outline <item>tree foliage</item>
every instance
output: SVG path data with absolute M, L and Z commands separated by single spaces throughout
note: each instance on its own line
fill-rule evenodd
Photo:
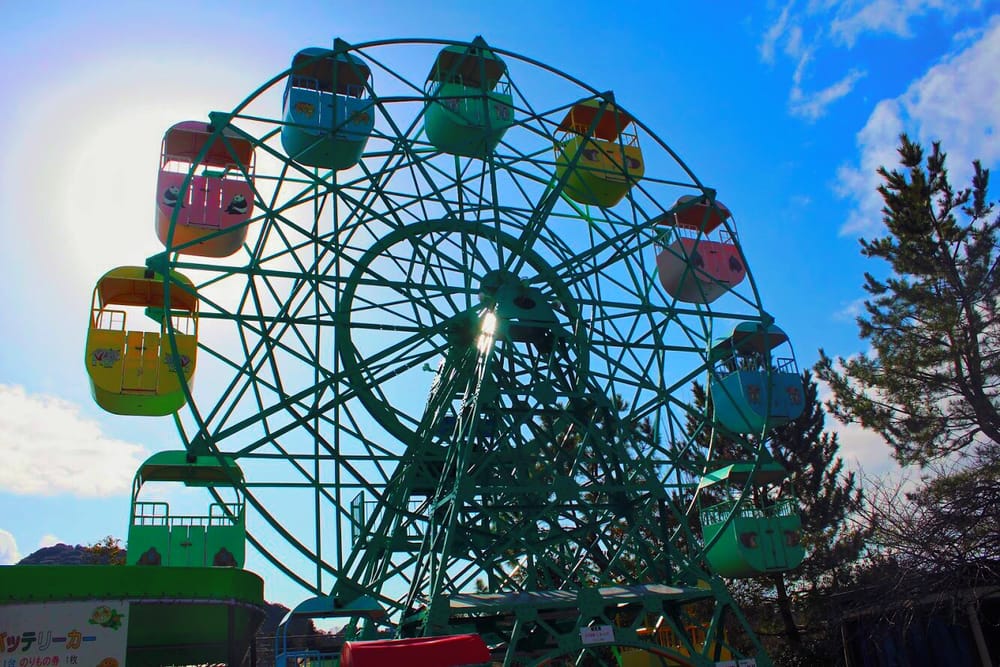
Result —
M 121 539 L 109 535 L 90 545 L 83 547 L 84 555 L 84 562 L 89 564 L 110 565 L 126 565 L 126 552 L 121 546 Z
M 1000 497 L 1000 462 L 942 469 L 938 463 L 912 491 L 904 481 L 864 479 L 867 502 L 859 520 L 870 528 L 866 556 L 851 573 L 850 582 L 837 600 L 841 616 L 855 619 L 849 632 L 856 650 L 881 645 L 888 627 L 899 637 L 924 633 L 931 618 L 968 619 L 972 609 L 979 607 L 1000 582 L 1000 513 L 996 512 Z M 997 618 L 984 610 L 977 613 L 984 634 L 996 636 Z M 936 643 L 938 650 L 950 650 L 952 645 Z
M 857 319 L 860 336 L 870 344 L 871 352 L 835 362 L 822 352 L 815 371 L 833 388 L 834 398 L 827 405 L 840 420 L 857 423 L 879 433 L 892 447 L 899 462 L 925 464 L 958 451 L 994 455 L 1000 445 L 1000 410 L 997 403 L 1000 378 L 1000 320 L 997 313 L 1000 282 L 997 267 L 997 231 L 1000 219 L 987 199 L 989 171 L 975 160 L 971 188 L 956 191 L 950 184 L 941 145 L 933 143 L 929 154 L 903 134 L 899 151 L 902 170 L 880 169 L 885 236 L 861 241 L 863 256 L 886 261 L 891 274 L 884 279 L 865 273 L 865 313 Z

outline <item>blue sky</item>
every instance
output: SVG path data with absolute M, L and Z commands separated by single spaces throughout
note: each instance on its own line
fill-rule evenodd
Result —
M 894 163 L 896 138 L 902 130 L 925 142 L 942 140 L 956 184 L 966 184 L 974 156 L 995 167 L 1000 161 L 1000 3 L 925 0 L 813 1 L 746 3 L 580 3 L 509 3 L 302 3 L 294 15 L 271 3 L 49 3 L 8 7 L 0 31 L 0 84 L 6 92 L 0 113 L 4 137 L 0 160 L 0 262 L 5 308 L 0 312 L 4 349 L 0 360 L 0 564 L 52 542 L 90 543 L 107 534 L 125 537 L 131 475 L 147 453 L 177 446 L 171 422 L 106 415 L 91 400 L 81 360 L 91 291 L 96 278 L 112 266 L 138 262 L 158 249 L 152 225 L 156 165 L 162 131 L 174 122 L 234 106 L 282 69 L 295 51 L 340 37 L 352 43 L 394 37 L 486 38 L 488 42 L 572 74 L 598 89 L 612 89 L 625 107 L 660 136 L 735 213 L 742 244 L 767 308 L 792 338 L 801 367 L 813 364 L 819 347 L 844 356 L 864 351 L 853 322 L 862 296 L 862 273 L 873 268 L 859 255 L 857 238 L 879 232 L 876 166 Z M 832 424 L 840 431 L 846 456 L 872 473 L 890 471 L 887 449 L 875 436 Z

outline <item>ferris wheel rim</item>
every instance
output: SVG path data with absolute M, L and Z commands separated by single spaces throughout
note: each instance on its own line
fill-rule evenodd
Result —
M 215 130 L 220 133 L 242 117 L 244 111 L 256 98 L 282 80 L 290 75 L 291 67 L 273 78 L 248 97 L 230 113 L 221 113 L 214 117 L 220 121 L 224 118 L 226 122 Z M 209 416 L 203 417 L 188 384 L 184 382 L 184 388 L 189 402 L 187 410 L 194 415 L 199 431 L 209 436 L 206 441 L 211 451 L 220 456 L 227 454 L 210 435 L 209 423 L 213 417 Z M 463 45 L 467 43 L 451 40 L 409 40 L 401 37 L 401 39 L 381 40 L 353 45 L 348 45 L 351 52 L 359 53 L 382 46 L 394 46 L 405 45 L 409 43 L 437 45 Z M 527 64 L 540 67 L 548 72 L 559 76 L 577 85 L 591 95 L 605 95 L 581 81 L 556 69 L 534 60 L 502 49 L 494 49 L 498 54 L 509 56 Z M 690 170 L 658 136 L 637 120 L 636 122 L 664 149 L 670 153 L 673 158 L 689 175 L 693 186 L 705 192 L 710 191 L 701 184 Z M 348 335 L 336 338 L 338 350 L 350 345 L 350 312 L 344 321 L 334 326 L 342 328 Z M 257 498 L 250 494 L 249 499 L 256 509 L 264 515 L 272 525 L 278 525 L 281 521 L 268 513 L 265 505 L 257 502 Z M 164 260 L 167 267 L 181 267 L 187 263 L 175 257 Z M 297 541 L 293 545 L 304 555 L 309 555 L 310 547 Z M 309 169 L 303 169 L 290 158 L 285 158 L 285 164 L 293 166 L 297 171 L 309 173 Z M 414 223 L 401 228 L 392 234 L 401 234 L 400 238 L 405 237 L 403 230 L 412 228 L 423 223 Z M 760 303 L 759 297 L 756 293 L 756 285 L 753 281 L 752 274 L 749 274 L 756 304 Z M 337 568 L 324 562 L 323 567 L 327 573 L 334 574 Z M 323 177 L 317 174 L 316 170 L 312 170 L 311 176 L 317 183 L 323 181 Z M 307 388 L 303 391 L 316 391 L 321 388 L 320 383 Z M 321 386 L 325 388 L 335 381 L 329 379 Z M 266 211 L 257 219 L 264 220 L 267 215 Z M 360 267 L 365 263 L 363 258 L 356 263 Z M 573 299 L 567 298 L 567 304 L 574 304 Z M 293 539 L 292 535 L 288 533 L 285 539 Z M 347 295 L 354 288 L 348 287 Z M 336 171 L 329 176 L 336 177 Z M 166 302 L 169 308 L 169 295 Z M 176 212 L 173 223 L 176 224 Z M 190 438 L 186 444 L 192 444 Z

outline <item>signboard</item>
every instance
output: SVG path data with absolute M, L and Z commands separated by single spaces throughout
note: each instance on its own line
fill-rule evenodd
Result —
M 0 667 L 122 667 L 125 663 L 129 602 L 117 600 L 93 600 L 85 602 L 49 602 L 30 604 L 0 605 Z
M 580 629 L 581 641 L 583 645 L 601 644 L 614 643 L 615 639 L 614 632 L 614 626 L 610 625 L 596 625 L 589 627 L 584 627 Z

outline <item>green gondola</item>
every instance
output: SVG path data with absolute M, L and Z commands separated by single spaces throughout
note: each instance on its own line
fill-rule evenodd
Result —
M 439 151 L 467 157 L 484 158 L 494 150 L 509 127 L 513 124 L 514 114 L 506 64 L 489 49 L 482 37 L 477 37 L 471 45 L 449 46 L 440 51 L 427 78 L 424 126 L 427 139 Z
M 242 471 L 231 458 L 225 457 L 221 460 L 213 456 L 192 456 L 184 451 L 165 451 L 154 454 L 141 465 L 134 478 L 126 564 L 135 565 L 203 567 L 208 566 L 225 566 L 242 568 L 245 560 L 245 505 L 240 487 L 243 480 Z M 212 502 L 206 515 L 191 516 L 171 514 L 168 502 L 138 500 L 143 486 L 149 482 L 180 482 L 189 487 L 229 488 L 236 494 L 233 502 Z
M 780 482 L 788 474 L 779 464 L 772 462 L 762 464 L 755 472 L 753 463 L 737 463 L 719 469 L 703 477 L 699 485 L 699 494 L 710 488 L 722 490 L 726 500 L 703 509 L 700 514 L 704 541 L 708 546 L 705 556 L 711 568 L 721 576 L 734 578 L 749 577 L 771 572 L 782 572 L 798 567 L 806 554 L 800 538 L 801 524 L 796 498 L 786 497 L 770 501 L 762 488 Z M 738 501 L 749 479 L 758 492 L 749 495 L 742 504 Z

